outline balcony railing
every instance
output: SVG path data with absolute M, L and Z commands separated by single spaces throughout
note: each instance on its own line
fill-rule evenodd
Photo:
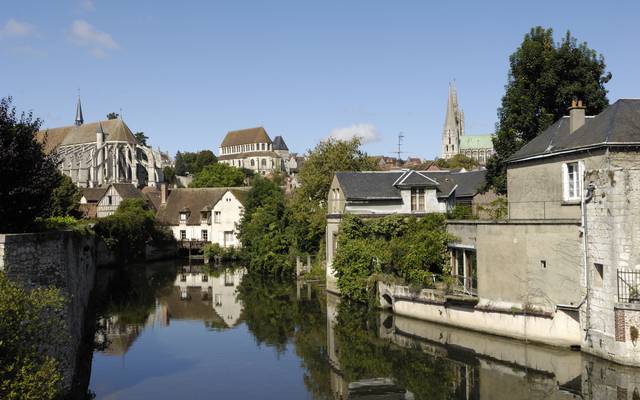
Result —
M 640 271 L 617 270 L 617 286 L 618 302 L 625 303 L 640 303 Z

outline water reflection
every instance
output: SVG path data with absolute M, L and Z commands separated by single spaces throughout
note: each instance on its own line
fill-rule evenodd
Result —
M 145 266 L 116 274 L 105 289 L 106 297 L 99 314 L 96 340 L 98 344 L 92 364 L 91 389 L 101 398 L 196 398 L 207 392 L 217 398 L 294 399 L 581 399 L 640 399 L 640 371 L 609 363 L 580 353 L 533 345 L 373 311 L 341 301 L 316 285 L 299 282 L 269 280 L 250 274 L 242 267 L 211 269 L 201 266 L 174 266 L 165 264 Z

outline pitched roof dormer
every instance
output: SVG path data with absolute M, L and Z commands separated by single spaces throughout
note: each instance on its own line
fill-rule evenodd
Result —
M 421 173 L 417 171 L 411 170 L 407 170 L 394 182 L 393 186 L 400 188 L 421 187 L 438 187 L 438 182 Z

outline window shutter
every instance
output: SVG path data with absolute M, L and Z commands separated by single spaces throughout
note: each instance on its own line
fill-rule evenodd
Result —
M 566 163 L 562 163 L 562 172 L 563 192 L 563 200 L 568 200 L 569 196 L 569 183 L 568 168 Z

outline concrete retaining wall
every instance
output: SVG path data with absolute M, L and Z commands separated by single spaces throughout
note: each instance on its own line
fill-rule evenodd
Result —
M 83 339 L 84 329 L 84 319 L 91 292 L 94 286 L 96 269 L 96 254 L 95 237 L 91 235 L 82 235 L 75 232 L 65 231 L 59 232 L 16 234 L 0 234 L 0 271 L 4 272 L 9 279 L 20 284 L 27 289 L 52 286 L 58 288 L 67 301 L 63 313 L 67 337 L 61 346 L 49 349 L 50 353 L 60 362 L 64 389 L 70 390 L 76 369 L 79 347 Z

